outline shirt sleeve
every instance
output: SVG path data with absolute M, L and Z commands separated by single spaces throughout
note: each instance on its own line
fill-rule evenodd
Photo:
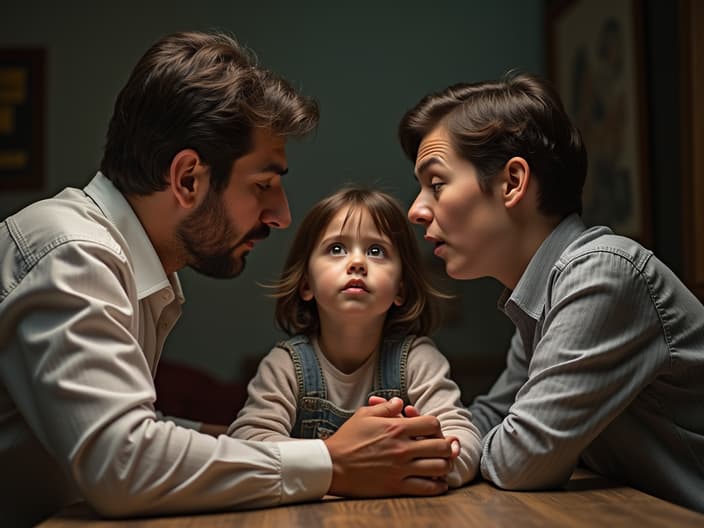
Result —
M 170 421 L 179 426 L 182 427 L 198 431 L 202 425 L 202 422 L 192 420 L 184 418 L 167 415 L 165 415 L 160 411 L 156 409 L 156 419 L 160 421 Z
M 30 429 L 76 483 L 84 497 L 101 514 L 111 516 L 189 512 L 242 507 L 251 508 L 320 498 L 329 488 L 333 469 L 325 444 L 318 440 L 302 441 L 296 446 L 241 441 L 222 435 L 218 439 L 156 419 L 154 385 L 145 356 L 134 336 L 139 332 L 135 308 L 138 304 L 129 266 L 123 254 L 99 244 L 68 243 L 54 249 L 50 258 L 40 259 L 3 302 L 2 316 L 16 328 L 11 346 L 4 348 L 0 366 L 4 384 Z
M 227 434 L 233 437 L 248 440 L 273 441 L 286 441 L 297 440 L 290 437 L 296 418 L 298 393 L 293 362 L 288 352 L 284 348 L 274 347 L 261 361 L 254 377 L 248 385 L 248 399 L 235 420 L 228 429 Z
M 474 478 L 478 471 L 480 452 L 480 438 L 478 430 L 471 420 L 471 413 L 462 405 L 460 390 L 456 383 L 451 379 L 449 363 L 429 338 L 419 338 L 414 343 L 408 355 L 407 370 L 408 395 L 411 403 L 421 414 L 436 416 L 440 422 L 444 436 L 455 436 L 459 439 L 461 447 L 460 455 L 454 460 L 454 466 L 448 477 L 448 485 L 453 488 L 461 486 Z
M 512 338 L 507 356 L 507 366 L 487 394 L 478 396 L 469 407 L 473 422 L 478 428 L 483 438 L 491 429 L 500 423 L 507 416 L 509 409 L 515 400 L 516 394 L 520 388 L 527 381 L 528 363 L 520 334 L 517 330 Z
M 609 423 L 624 410 L 652 379 L 656 372 L 668 359 L 664 347 L 649 347 L 653 353 L 643 354 L 644 350 L 661 335 L 659 320 L 646 283 L 629 259 L 619 254 L 604 251 L 590 253 L 572 261 L 556 276 L 549 287 L 540 336 L 532 355 L 526 381 L 520 388 L 503 421 L 492 429 L 484 438 L 481 466 L 482 475 L 504 489 L 538 489 L 559 486 L 568 480 L 582 452 Z

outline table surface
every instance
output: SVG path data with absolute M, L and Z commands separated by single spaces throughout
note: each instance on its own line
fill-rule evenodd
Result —
M 485 482 L 478 482 L 437 497 L 427 498 L 357 499 L 330 498 L 317 502 L 246 511 L 133 519 L 118 521 L 102 520 L 85 505 L 75 505 L 40 524 L 41 528 L 107 527 L 126 526 L 137 528 L 219 528 L 239 526 L 306 528 L 323 526 L 333 528 L 358 527 L 371 528 L 397 526 L 408 528 L 433 526 L 473 528 L 496 527 L 560 527 L 564 528 L 601 526 L 636 527 L 704 527 L 704 515 L 681 507 L 584 471 L 577 471 L 564 489 L 538 492 L 509 492 L 500 490 Z

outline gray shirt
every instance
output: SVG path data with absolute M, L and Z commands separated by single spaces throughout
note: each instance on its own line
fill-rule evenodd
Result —
M 506 291 L 498 304 L 517 327 L 507 356 L 507 367 L 488 394 L 477 398 L 469 408 L 483 436 L 481 471 L 485 478 L 506 489 L 537 489 L 557 486 L 565 482 L 580 459 L 590 469 L 662 498 L 704 512 L 704 307 L 667 267 L 642 246 L 603 227 L 586 228 L 577 215 L 566 218 L 542 244 L 513 291 Z

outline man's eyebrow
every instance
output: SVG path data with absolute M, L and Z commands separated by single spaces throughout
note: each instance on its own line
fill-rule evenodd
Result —
M 432 166 L 438 164 L 442 164 L 441 159 L 436 157 L 432 157 L 425 160 L 416 168 L 415 172 L 416 176 L 421 174 L 426 171 Z
M 272 172 L 282 176 L 288 173 L 288 168 L 282 166 L 282 165 L 276 163 L 272 163 L 261 168 L 258 172 L 263 173 L 267 173 Z

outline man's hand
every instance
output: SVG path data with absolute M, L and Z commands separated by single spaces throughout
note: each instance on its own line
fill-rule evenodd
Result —
M 390 401 L 359 409 L 335 434 L 325 440 L 333 465 L 333 475 L 329 493 L 341 496 L 374 497 L 404 495 L 436 495 L 447 491 L 447 485 L 444 479 L 452 466 L 453 451 L 451 444 L 453 439 L 444 439 L 437 418 L 430 416 L 400 417 L 403 401 L 393 397 Z
M 420 414 L 415 407 L 411 405 L 407 405 L 403 410 L 403 414 L 399 414 L 399 416 L 414 417 L 420 416 Z M 378 396 L 370 396 L 368 401 L 368 405 L 372 406 L 387 402 L 385 398 Z
M 453 459 L 459 456 L 461 447 L 458 437 L 447 437 L 451 442 L 452 454 L 451 458 Z M 421 416 L 420 412 L 416 408 L 415 406 L 407 405 L 403 410 L 403 414 L 399 414 L 398 417 L 404 416 L 408 418 Z M 370 396 L 368 402 L 370 406 L 386 403 L 388 400 L 379 396 Z

